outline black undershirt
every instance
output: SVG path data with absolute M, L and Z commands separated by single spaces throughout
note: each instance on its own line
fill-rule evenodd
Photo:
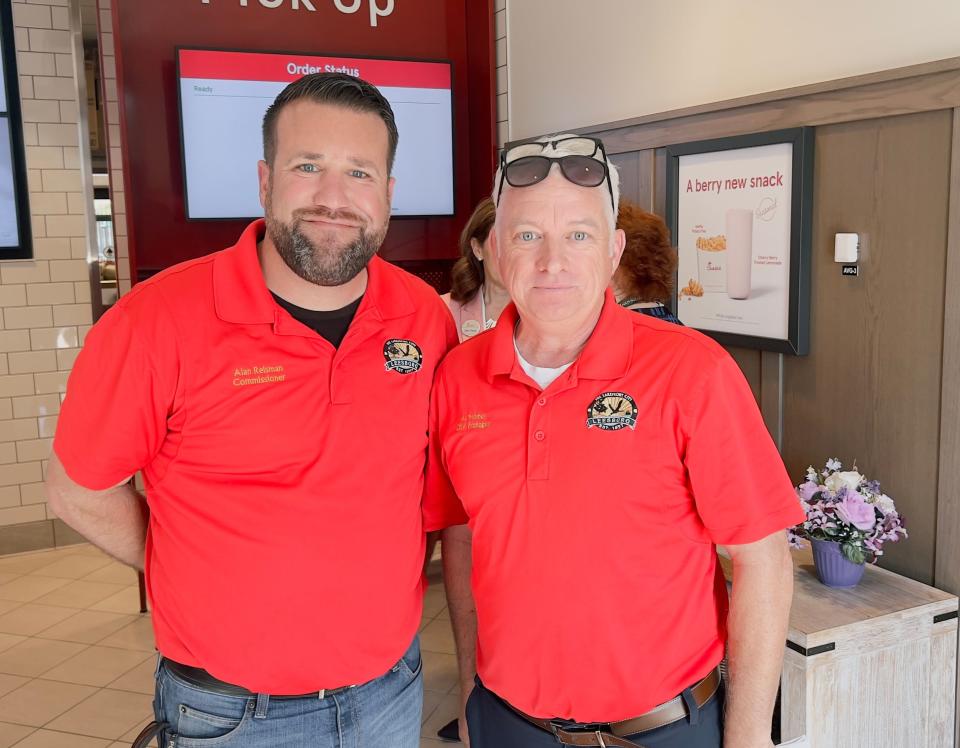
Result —
M 295 305 L 272 293 L 275 302 L 289 313 L 294 319 L 310 328 L 337 348 L 344 338 L 361 302 L 362 296 L 350 304 L 337 310 L 321 311 L 306 309 Z

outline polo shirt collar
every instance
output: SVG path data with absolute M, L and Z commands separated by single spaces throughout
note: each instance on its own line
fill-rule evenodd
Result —
M 224 321 L 241 324 L 276 323 L 279 308 L 265 283 L 256 246 L 265 234 L 265 221 L 259 218 L 247 227 L 235 245 L 217 254 L 214 260 L 213 279 L 215 307 L 218 317 Z M 368 276 L 366 292 L 357 313 L 357 318 L 369 314 L 380 321 L 412 315 L 416 308 L 407 285 L 396 278 L 397 270 L 375 255 L 367 265 Z
M 612 289 L 607 289 L 599 319 L 586 344 L 571 370 L 572 375 L 580 379 L 606 380 L 619 378 L 627 373 L 632 358 L 633 346 L 633 313 L 617 305 Z M 487 377 L 490 382 L 498 375 L 507 375 L 524 382 L 528 380 L 519 365 L 514 347 L 514 332 L 519 315 L 515 305 L 511 302 L 502 313 L 495 328 L 490 332 L 491 338 L 486 368 Z

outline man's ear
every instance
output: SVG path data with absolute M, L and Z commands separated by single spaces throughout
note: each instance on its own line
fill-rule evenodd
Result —
M 266 212 L 267 202 L 267 198 L 269 191 L 270 180 L 272 173 L 271 167 L 264 160 L 260 160 L 257 165 L 259 186 L 259 197 L 261 205 Z
M 616 229 L 612 238 L 612 244 L 613 244 L 611 257 L 612 263 L 612 272 L 615 272 L 619 265 L 625 246 L 626 239 L 625 232 L 621 229 Z

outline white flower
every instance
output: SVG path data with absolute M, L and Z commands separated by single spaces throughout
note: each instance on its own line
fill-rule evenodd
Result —
M 848 488 L 855 491 L 863 480 L 863 476 L 859 472 L 853 471 L 845 471 L 843 472 L 835 472 L 830 475 L 824 480 L 824 484 L 832 493 L 837 494 L 842 488 Z
M 895 512 L 895 505 L 893 499 L 885 494 L 881 494 L 875 498 L 873 503 L 882 511 L 885 516 Z
M 834 458 L 829 458 L 826 463 L 826 469 L 833 471 L 837 471 L 841 469 L 842 465 L 838 459 Z
M 816 482 L 817 478 L 817 472 L 812 465 L 807 468 L 806 476 L 808 481 Z

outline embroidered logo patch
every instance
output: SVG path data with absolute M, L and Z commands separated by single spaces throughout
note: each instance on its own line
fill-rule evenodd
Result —
M 597 427 L 603 430 L 620 430 L 627 427 L 634 429 L 637 421 L 638 411 L 635 401 L 629 394 L 622 392 L 603 392 L 589 405 L 587 413 L 587 428 Z
M 407 374 L 419 371 L 422 364 L 422 351 L 416 343 L 410 340 L 402 339 L 389 339 L 384 343 L 383 354 L 386 362 L 385 367 L 387 371 L 395 371 L 401 374 Z

